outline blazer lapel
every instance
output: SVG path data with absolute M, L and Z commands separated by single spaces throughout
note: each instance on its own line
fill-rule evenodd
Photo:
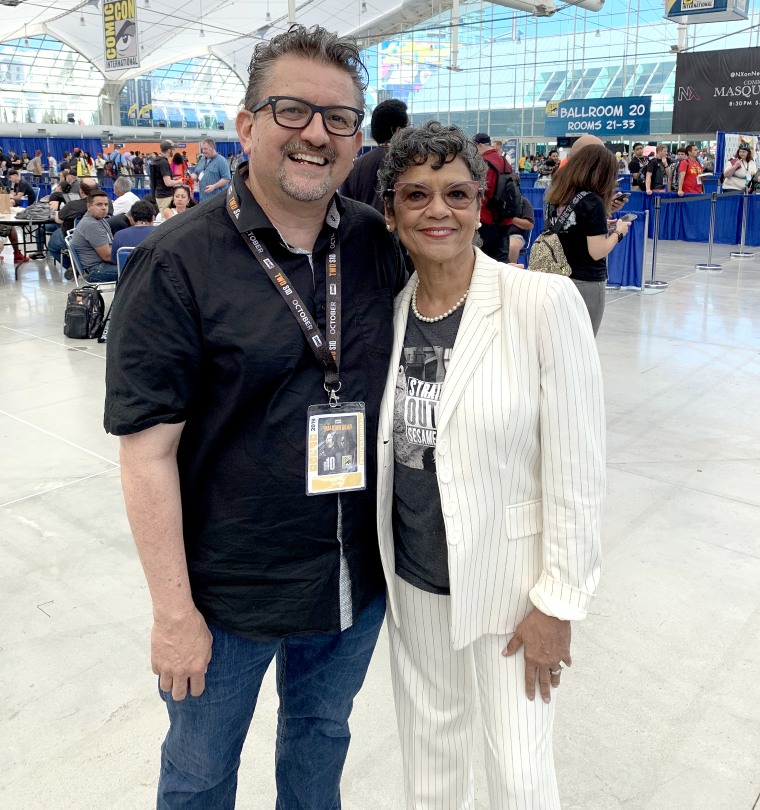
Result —
M 499 277 L 497 263 L 476 249 L 476 262 L 467 299 L 441 394 L 437 428 L 439 433 L 445 427 L 462 395 L 468 382 L 481 360 L 484 353 L 497 334 L 497 330 L 492 321 L 491 315 L 501 308 Z
M 390 365 L 387 376 L 382 407 L 379 420 L 378 432 L 381 440 L 386 441 L 391 439 L 393 428 L 393 413 L 395 405 L 395 387 L 397 382 L 399 361 L 402 352 L 412 294 L 417 282 L 417 274 L 414 273 L 405 287 L 398 295 L 394 302 L 393 340 Z

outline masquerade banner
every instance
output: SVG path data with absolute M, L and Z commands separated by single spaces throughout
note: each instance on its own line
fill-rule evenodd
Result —
M 672 133 L 711 133 L 719 131 L 757 131 L 760 120 L 760 47 L 708 52 L 693 52 L 679 53 L 677 59 L 672 126 Z

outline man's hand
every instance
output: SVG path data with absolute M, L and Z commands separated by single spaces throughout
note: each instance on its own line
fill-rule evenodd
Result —
M 205 688 L 205 675 L 212 656 L 212 637 L 203 617 L 197 609 L 193 608 L 192 612 L 176 618 L 168 619 L 154 618 L 151 641 L 151 662 L 153 672 L 159 676 L 159 688 L 166 692 L 171 691 L 174 700 L 181 701 L 186 697 L 188 689 L 188 680 L 190 685 L 190 694 L 194 697 L 200 696 Z
M 516 628 L 513 636 L 502 653 L 506 656 L 513 655 L 524 645 L 526 693 L 529 700 L 534 700 L 537 676 L 542 698 L 548 704 L 551 700 L 551 687 L 559 687 L 561 671 L 554 675 L 550 673 L 561 669 L 560 662 L 571 667 L 572 661 L 570 654 L 571 626 L 570 622 L 551 617 L 538 610 L 533 610 Z

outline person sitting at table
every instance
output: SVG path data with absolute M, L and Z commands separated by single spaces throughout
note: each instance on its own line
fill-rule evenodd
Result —
M 20 171 L 16 169 L 12 169 L 8 172 L 7 179 L 9 192 L 14 205 L 20 206 L 23 199 L 27 199 L 27 204 L 31 205 L 35 203 L 37 198 L 37 192 L 31 184 L 21 178 Z
M 33 204 L 36 200 L 37 193 L 32 186 L 21 178 L 19 170 L 11 168 L 8 172 L 6 181 L 10 197 L 15 206 L 20 206 L 22 200 L 26 198 L 27 204 Z M 24 254 L 21 250 L 16 229 L 10 225 L 0 226 L 0 237 L 9 239 L 13 247 L 15 264 L 29 261 L 30 257 Z M 36 259 L 40 255 L 36 253 L 32 256 Z
M 87 210 L 87 197 L 90 192 L 99 189 L 96 178 L 84 178 L 81 182 L 79 192 L 79 199 L 67 203 L 54 213 L 54 221 L 62 227 L 51 235 L 47 248 L 48 252 L 55 262 L 62 265 L 67 269 L 64 275 L 67 279 L 73 278 L 73 273 L 70 268 L 70 264 L 67 256 L 63 256 L 63 251 L 66 247 L 64 238 L 74 226 L 76 220 L 82 218 Z M 110 207 L 111 214 L 113 209 Z
M 152 231 L 154 215 L 154 207 L 148 202 L 139 199 L 132 207 L 128 213 L 133 225 L 119 231 L 113 235 L 113 241 L 111 247 L 111 260 L 116 264 L 118 249 L 126 247 L 137 247 Z
M 166 220 L 178 214 L 184 213 L 187 209 L 196 205 L 196 203 L 192 196 L 189 188 L 183 185 L 175 188 L 172 197 L 172 202 L 163 210 L 163 218 Z
M 105 221 L 109 207 L 109 198 L 105 191 L 97 189 L 87 194 L 87 211 L 74 229 L 70 243 L 78 256 L 83 274 L 89 283 L 99 283 L 115 281 L 117 277 L 117 266 L 111 259 L 111 248 L 113 237 L 110 227 Z
M 12 245 L 14 254 L 13 258 L 16 265 L 30 260 L 30 258 L 21 252 L 16 228 L 9 224 L 2 224 L 0 227 L 0 239 L 8 239 Z M 2 261 L 4 257 L 0 256 L 0 261 Z
M 140 199 L 132 190 L 132 182 L 127 176 L 120 176 L 113 182 L 113 188 L 116 199 L 113 204 L 113 211 L 114 215 L 122 214 L 128 212 L 136 202 Z

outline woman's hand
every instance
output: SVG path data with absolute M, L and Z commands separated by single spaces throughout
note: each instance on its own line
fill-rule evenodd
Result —
M 623 236 L 627 235 L 631 222 L 621 219 L 617 219 L 615 226 L 615 232 L 619 233 Z
M 513 636 L 502 653 L 506 656 L 513 655 L 524 645 L 526 694 L 529 700 L 534 700 L 537 676 L 542 699 L 548 704 L 551 700 L 551 687 L 557 688 L 560 684 L 562 664 L 569 667 L 572 663 L 570 652 L 571 630 L 571 623 L 547 615 L 536 609 L 531 612 L 516 628 Z

